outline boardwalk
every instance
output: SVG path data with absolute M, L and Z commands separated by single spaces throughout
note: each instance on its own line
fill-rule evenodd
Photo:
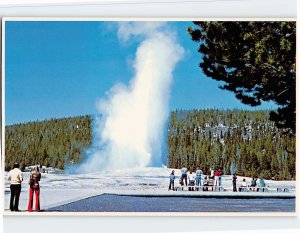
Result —
M 208 198 L 186 197 L 153 197 L 131 196 L 127 196 L 103 194 L 70 203 L 46 210 L 46 211 L 71 212 L 295 212 L 295 198 L 277 198 L 261 199 L 257 198 L 251 199 L 223 198 Z

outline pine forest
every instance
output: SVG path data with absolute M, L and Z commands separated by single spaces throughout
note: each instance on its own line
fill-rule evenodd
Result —
M 237 175 L 263 177 L 268 179 L 273 178 L 278 180 L 295 179 L 296 168 L 295 157 L 295 136 L 288 134 L 277 128 L 273 122 L 269 120 L 269 111 L 220 110 L 213 109 L 205 110 L 177 110 L 171 112 L 168 125 L 168 167 L 175 168 L 186 166 L 190 169 L 194 170 L 198 167 L 207 173 L 210 167 L 221 170 L 226 174 L 236 173 Z M 22 168 L 31 165 L 36 164 L 63 169 L 66 163 L 79 163 L 85 150 L 92 144 L 92 116 L 80 116 L 71 118 L 55 119 L 10 125 L 5 127 L 5 170 L 9 170 L 17 160 Z

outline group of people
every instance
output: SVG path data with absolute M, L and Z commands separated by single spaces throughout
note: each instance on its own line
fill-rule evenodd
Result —
M 261 176 L 258 184 L 257 181 L 258 179 L 255 177 L 253 177 L 250 183 L 250 186 L 247 182 L 245 178 L 243 180 L 241 186 L 239 190 L 240 192 L 242 189 L 243 188 L 248 188 L 252 191 L 255 191 L 255 188 L 258 192 L 259 190 L 260 189 L 256 187 L 258 187 L 262 188 L 266 187 L 266 184 L 263 178 Z M 235 174 L 234 173 L 233 180 L 233 191 L 236 192 L 237 192 L 236 183 L 237 178 Z
M 198 167 L 194 174 L 192 171 L 188 172 L 188 169 L 185 167 L 184 166 L 181 170 L 181 176 L 179 180 L 179 183 L 182 185 L 186 185 L 193 186 L 196 184 L 197 186 L 201 185 L 201 177 L 203 173 L 202 170 L 198 169 Z M 175 171 L 173 170 L 170 175 L 170 179 L 169 188 L 168 190 L 175 190 L 174 186 L 175 178 Z
M 201 169 L 197 168 L 195 172 L 191 171 L 188 171 L 188 170 L 184 165 L 181 169 L 181 175 L 179 179 L 179 182 L 181 186 L 185 185 L 186 186 L 221 186 L 222 177 L 223 173 L 220 168 L 216 170 L 216 171 L 212 168 L 209 169 L 209 174 L 208 176 L 204 176 L 202 184 L 202 179 L 203 173 Z M 257 183 L 257 178 L 253 177 L 249 186 L 244 178 L 243 181 L 241 185 L 241 187 L 248 187 L 253 189 L 253 190 L 258 186 Z M 175 190 L 174 184 L 175 182 L 175 171 L 173 170 L 170 175 L 170 179 L 169 186 L 168 190 Z M 234 174 L 232 178 L 233 190 L 233 192 L 237 192 L 237 176 Z M 265 180 L 261 177 L 259 181 L 259 187 L 266 187 Z
M 13 169 L 9 171 L 8 176 L 8 181 L 10 181 L 10 188 L 11 192 L 10 203 L 10 210 L 13 211 L 20 211 L 19 208 L 19 200 L 21 192 L 21 184 L 23 181 L 23 176 L 18 163 L 15 163 Z M 39 183 L 41 178 L 41 174 L 39 171 L 39 167 L 36 165 L 30 175 L 28 182 L 29 186 L 29 190 L 28 211 L 32 212 L 33 208 L 33 199 L 34 193 L 36 198 L 35 205 L 35 211 L 40 211 L 40 202 L 39 198 L 40 194 L 40 187 Z
M 219 169 L 215 172 L 211 167 L 210 170 L 210 175 L 208 176 L 204 176 L 203 183 L 202 185 L 202 179 L 203 173 L 201 169 L 197 168 L 195 172 L 191 171 L 188 171 L 188 170 L 184 165 L 181 169 L 181 175 L 179 181 L 179 182 L 181 186 L 185 185 L 186 186 L 207 186 L 211 185 L 210 180 L 214 180 L 212 185 L 219 186 L 221 185 L 221 177 L 224 173 Z M 170 175 L 170 179 L 169 188 L 168 190 L 175 190 L 174 186 L 175 180 L 175 171 L 173 170 Z

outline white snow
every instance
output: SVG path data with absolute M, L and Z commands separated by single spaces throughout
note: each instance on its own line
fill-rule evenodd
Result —
M 224 192 L 194 192 L 184 191 L 178 192 L 168 191 L 169 179 L 169 175 L 173 169 L 176 175 L 175 186 L 179 186 L 180 169 L 176 169 L 147 167 L 149 168 L 143 168 L 109 171 L 86 174 L 63 174 L 43 173 L 40 184 L 41 190 L 40 198 L 41 204 L 41 209 L 46 209 L 85 198 L 105 193 L 133 195 L 206 195 L 219 195 L 267 195 L 276 194 L 271 192 L 272 188 L 274 190 L 279 187 L 289 188 L 290 192 L 277 195 L 295 195 L 295 181 L 275 181 L 265 180 L 267 186 L 269 186 L 270 193 L 235 193 L 231 192 L 232 188 L 232 176 L 228 175 L 222 176 L 222 185 L 226 191 Z M 28 182 L 29 176 L 29 172 L 23 172 L 24 180 L 22 184 L 22 189 L 19 206 L 20 210 L 26 210 L 28 202 L 29 188 Z M 7 171 L 5 174 L 5 209 L 9 210 L 9 200 L 10 196 L 9 183 L 7 180 Z M 243 178 L 250 182 L 252 178 L 242 177 L 238 177 L 237 186 L 240 186 Z

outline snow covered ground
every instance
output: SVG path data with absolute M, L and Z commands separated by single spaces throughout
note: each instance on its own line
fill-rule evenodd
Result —
M 194 192 L 184 191 L 178 192 L 168 191 L 169 175 L 173 169 L 165 168 L 156 168 L 150 167 L 145 168 L 122 170 L 108 171 L 86 174 L 64 174 L 42 173 L 42 178 L 40 183 L 41 189 L 40 200 L 42 209 L 46 209 L 79 200 L 85 198 L 105 193 L 114 194 L 137 195 L 209 195 L 213 192 Z M 295 181 L 273 181 L 265 180 L 266 184 L 271 191 L 278 187 L 289 188 L 290 191 L 287 195 L 295 195 Z M 222 185 L 227 192 L 214 193 L 212 194 L 223 195 L 257 195 L 257 192 L 253 193 L 235 193 L 231 192 L 232 188 L 232 176 L 226 175 L 222 177 Z M 29 173 L 24 171 L 24 180 L 22 186 L 22 190 L 20 198 L 20 210 L 26 210 L 28 201 L 28 185 Z M 7 173 L 5 173 L 5 209 L 9 210 L 9 201 L 10 195 L 9 184 L 7 180 Z M 174 168 L 176 177 L 175 186 L 179 186 L 179 182 L 180 170 Z M 238 177 L 237 186 L 240 186 L 244 177 Z M 259 193 L 260 195 L 271 195 L 272 191 L 268 193 Z M 252 178 L 246 178 L 249 183 Z M 286 195 L 285 193 L 279 195 Z

